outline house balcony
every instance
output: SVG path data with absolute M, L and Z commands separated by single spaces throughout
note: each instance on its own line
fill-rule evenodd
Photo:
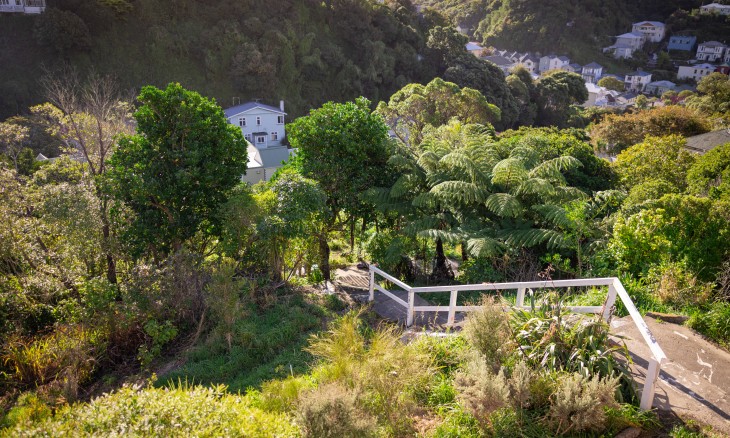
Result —
M 21 5 L 0 5 L 0 12 L 17 13 L 23 13 L 25 8 Z

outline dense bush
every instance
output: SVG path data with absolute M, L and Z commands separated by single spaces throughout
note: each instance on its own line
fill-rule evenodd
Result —
M 299 401 L 298 421 L 302 428 L 304 436 L 315 438 L 329 438 L 350 437 L 357 438 L 375 436 L 376 422 L 374 418 L 358 406 L 357 396 L 355 392 L 335 383 L 323 385 L 312 391 L 302 394 Z
M 192 433 L 199 436 L 294 437 L 300 434 L 292 418 L 286 415 L 266 412 L 252 407 L 242 396 L 229 394 L 224 386 L 209 388 L 197 386 L 180 385 L 172 388 L 153 388 L 125 387 L 114 393 L 97 398 L 90 403 L 66 406 L 45 421 L 32 423 L 20 422 L 0 432 L 2 436 L 17 437 L 46 435 L 64 437 L 125 435 L 130 436 L 188 436 Z

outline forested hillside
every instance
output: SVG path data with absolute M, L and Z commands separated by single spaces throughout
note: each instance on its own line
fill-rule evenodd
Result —
M 2 15 L 0 21 L 0 118 L 24 112 L 30 104 L 40 103 L 42 93 L 37 81 L 45 69 L 53 70 L 64 63 L 118 77 L 123 87 L 137 89 L 146 84 L 164 85 L 173 80 L 216 99 L 224 106 L 230 105 L 234 96 L 243 101 L 258 98 L 274 102 L 286 99 L 289 114 L 298 115 L 329 100 L 342 101 L 364 95 L 375 101 L 386 98 L 405 84 L 431 78 L 434 74 L 425 62 L 419 62 L 419 53 L 423 53 L 428 23 L 417 16 L 407 0 L 393 0 L 382 4 L 373 1 L 255 0 L 206 2 L 194 0 L 156 1 L 152 0 L 116 1 L 49 0 L 47 12 L 40 16 Z
M 565 53 L 575 56 L 581 54 L 588 47 L 597 47 L 609 41 L 612 36 L 630 31 L 631 23 L 640 20 L 664 20 L 679 8 L 687 10 L 699 7 L 702 2 L 695 0 L 656 0 L 639 2 L 622 0 L 417 0 L 424 6 L 441 12 L 468 31 L 478 40 L 482 40 L 494 46 L 523 51 L 539 51 L 545 53 Z

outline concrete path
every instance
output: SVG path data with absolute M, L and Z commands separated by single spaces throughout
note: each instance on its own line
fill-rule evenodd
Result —
M 670 412 L 684 419 L 690 418 L 711 426 L 718 432 L 730 435 L 730 353 L 704 340 L 699 334 L 684 326 L 659 321 L 645 316 L 648 326 L 669 360 L 663 366 L 657 384 L 654 402 L 654 406 L 660 410 Z M 637 381 L 642 387 L 651 354 L 647 346 L 630 317 L 614 319 L 611 323 L 611 333 L 624 337 L 634 364 L 632 370 Z
M 369 281 L 368 272 L 352 267 L 335 270 L 335 282 L 341 287 L 345 287 L 354 299 L 361 302 L 366 302 L 369 297 Z M 373 310 L 382 318 L 405 326 L 407 313 L 406 308 L 381 292 L 376 290 Z M 410 329 L 417 330 L 424 328 L 431 330 L 439 330 L 447 328 L 448 306 L 444 306 L 444 312 L 416 312 L 414 319 L 414 326 Z M 434 305 L 416 294 L 415 299 L 415 306 L 430 306 Z M 394 290 L 389 291 L 406 302 L 408 301 L 407 291 L 401 290 Z M 455 325 L 459 325 L 464 320 L 464 312 L 457 312 L 455 316 Z

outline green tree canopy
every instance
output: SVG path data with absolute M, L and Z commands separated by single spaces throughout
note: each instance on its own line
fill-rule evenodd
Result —
M 722 197 L 726 197 L 730 198 L 730 142 L 716 147 L 705 154 L 698 157 L 687 173 L 687 181 L 690 193 L 703 196 Z
M 490 103 L 479 91 L 469 88 L 460 88 L 456 84 L 437 78 L 426 85 L 410 84 L 393 94 L 388 102 L 382 102 L 378 105 L 377 113 L 383 116 L 386 122 L 402 142 L 407 145 L 416 145 L 421 142 L 424 129 L 428 126 L 436 127 L 447 124 L 451 118 L 457 118 L 466 123 L 491 124 L 498 120 L 500 116 L 500 109 Z
M 619 175 L 622 185 L 629 189 L 650 180 L 663 180 L 671 184 L 679 190 L 684 190 L 686 186 L 686 177 L 688 171 L 695 161 L 695 155 L 684 148 L 685 140 L 678 134 L 665 137 L 657 137 L 649 136 L 642 142 L 631 147 L 620 153 L 614 163 L 614 167 Z
M 163 255 L 180 247 L 183 242 L 198 232 L 210 233 L 217 222 L 215 215 L 219 205 L 225 201 L 229 190 L 239 182 L 246 169 L 247 157 L 246 143 L 239 129 L 228 123 L 221 108 L 213 101 L 185 89 L 179 84 L 172 83 L 164 90 L 151 86 L 144 87 L 138 98 L 142 105 L 134 116 L 137 123 L 137 134 L 121 136 L 117 149 L 109 162 L 110 169 L 106 180 L 110 192 L 134 212 L 127 233 L 137 255 L 148 249 L 155 255 Z
M 620 91 L 620 92 L 624 91 L 625 87 L 625 83 L 616 78 L 611 76 L 607 76 L 600 79 L 597 83 L 598 86 L 604 87 L 610 90 Z
M 330 280 L 329 265 L 329 248 L 326 235 L 334 226 L 341 212 L 346 211 L 352 216 L 364 214 L 367 209 L 360 195 L 371 187 L 382 184 L 386 175 L 385 170 L 390 148 L 387 126 L 380 115 L 371 113 L 368 100 L 361 97 L 355 101 L 341 104 L 330 102 L 318 109 L 312 110 L 308 116 L 297 118 L 288 128 L 288 137 L 292 146 L 298 149 L 296 162 L 304 176 L 318 182 L 327 197 L 326 205 L 328 214 L 320 236 L 321 268 L 326 280 Z
M 561 127 L 565 127 L 571 113 L 570 109 L 571 105 L 582 104 L 588 99 L 588 92 L 584 81 L 581 76 L 575 73 L 560 70 L 556 70 L 545 75 L 537 82 L 538 102 L 538 122 L 542 125 L 549 125 Z

